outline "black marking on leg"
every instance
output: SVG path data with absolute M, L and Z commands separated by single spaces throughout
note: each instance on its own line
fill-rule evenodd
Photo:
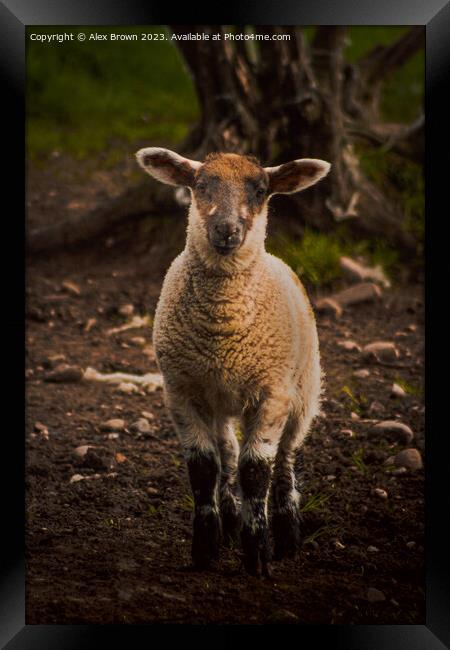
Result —
M 239 534 L 242 526 L 242 522 L 237 502 L 235 497 L 228 487 L 221 492 L 220 509 L 222 528 L 222 540 L 224 545 L 228 547 L 233 547 L 239 542 Z
M 274 541 L 274 560 L 280 560 L 287 557 L 295 557 L 301 545 L 301 515 L 299 507 L 299 494 L 303 483 L 302 479 L 303 467 L 303 454 L 301 449 L 297 449 L 294 454 L 290 453 L 281 454 L 277 457 L 272 490 L 273 506 L 271 525 Z
M 267 460 L 261 459 L 247 458 L 241 464 L 239 470 L 239 478 L 244 502 L 243 507 L 245 512 L 241 535 L 241 540 L 243 552 L 243 563 L 247 572 L 255 576 L 265 575 L 270 577 L 270 564 L 271 554 L 266 513 L 266 500 L 270 482 L 270 466 Z
M 203 452 L 197 451 L 188 457 L 188 467 L 192 491 L 194 496 L 195 508 L 193 527 L 192 558 L 194 565 L 199 568 L 207 568 L 218 560 L 221 535 L 220 518 L 216 500 L 216 495 L 220 469 L 217 456 L 212 452 Z

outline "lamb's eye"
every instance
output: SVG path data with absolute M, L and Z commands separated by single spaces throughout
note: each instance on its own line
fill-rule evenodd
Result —
M 196 185 L 196 190 L 199 195 L 204 195 L 206 192 L 207 187 L 205 183 L 203 182 L 201 182 Z
M 265 195 L 266 194 L 266 190 L 265 187 L 261 186 L 259 186 L 256 190 L 255 194 L 258 199 L 262 199 Z

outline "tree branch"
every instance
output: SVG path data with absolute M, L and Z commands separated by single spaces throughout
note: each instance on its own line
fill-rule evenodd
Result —
M 420 26 L 411 29 L 404 34 L 389 46 L 377 46 L 368 54 L 358 61 L 358 65 L 365 83 L 370 85 L 379 83 L 387 76 L 396 69 L 401 66 L 413 55 L 424 46 L 424 27 Z
M 351 138 L 361 140 L 374 146 L 383 148 L 386 151 L 392 151 L 403 157 L 410 159 L 422 164 L 424 159 L 424 141 L 425 119 L 423 114 L 416 121 L 409 125 L 387 124 L 373 125 L 369 126 L 363 123 L 349 122 L 345 122 L 346 132 Z

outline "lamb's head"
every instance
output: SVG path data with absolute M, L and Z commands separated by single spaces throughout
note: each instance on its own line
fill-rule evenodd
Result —
M 328 173 L 331 164 L 315 159 L 300 159 L 274 167 L 262 167 L 255 157 L 230 153 L 210 153 L 203 163 L 185 158 L 169 150 L 160 148 L 144 148 L 136 153 L 139 164 L 151 175 L 161 181 L 169 184 L 190 187 L 192 199 L 189 214 L 188 241 L 209 267 L 233 270 L 247 266 L 263 248 L 266 231 L 268 199 L 275 193 L 294 193 L 314 184 Z

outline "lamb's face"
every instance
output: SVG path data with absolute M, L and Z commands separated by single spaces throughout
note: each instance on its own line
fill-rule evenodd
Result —
M 212 251 L 221 256 L 237 255 L 258 220 L 264 219 L 269 187 L 269 176 L 254 158 L 233 154 L 214 154 L 207 157 L 204 163 L 195 173 L 195 179 L 192 187 L 193 209 L 197 212 L 196 221 L 201 220 L 201 227 L 205 241 Z
M 139 163 L 148 173 L 157 179 L 168 184 L 186 186 L 190 188 L 192 199 L 189 215 L 188 241 L 210 268 L 219 268 L 230 271 L 245 267 L 263 247 L 266 232 L 267 204 L 271 195 L 278 193 L 294 193 L 314 184 L 328 173 L 331 164 L 317 159 L 300 159 L 274 167 L 263 168 L 254 157 L 228 153 L 209 154 L 203 163 L 185 158 L 170 150 L 159 148 L 146 148 L 138 151 L 136 155 Z

